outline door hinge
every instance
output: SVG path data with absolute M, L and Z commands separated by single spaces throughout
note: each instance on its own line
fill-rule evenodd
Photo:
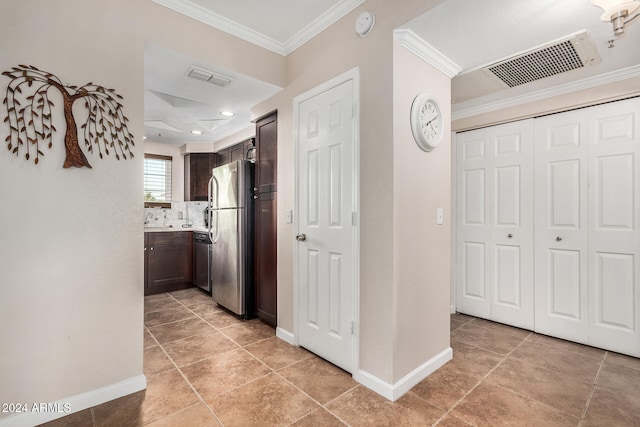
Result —
M 354 321 L 351 321 L 351 333 L 353 336 L 354 332 Z
M 352 226 L 356 226 L 357 224 L 357 212 L 352 212 L 351 218 Z

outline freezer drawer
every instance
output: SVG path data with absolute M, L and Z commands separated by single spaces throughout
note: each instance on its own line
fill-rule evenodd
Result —
M 238 239 L 242 234 L 243 223 L 242 216 L 244 209 L 223 209 L 216 212 L 218 228 L 217 239 L 212 242 L 212 263 L 211 267 L 212 299 L 220 305 L 239 315 L 246 315 L 244 274 L 245 262 L 245 248 L 242 239 Z

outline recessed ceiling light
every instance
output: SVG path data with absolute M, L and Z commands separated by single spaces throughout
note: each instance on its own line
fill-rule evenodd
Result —
M 221 116 L 226 117 L 232 117 L 236 114 L 230 111 L 221 111 L 220 114 Z
M 199 130 L 192 130 L 191 133 L 195 135 L 202 135 L 203 133 L 203 131 Z

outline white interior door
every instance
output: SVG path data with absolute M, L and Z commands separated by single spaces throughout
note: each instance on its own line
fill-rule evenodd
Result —
M 570 112 L 539 118 L 535 121 L 535 303 L 535 331 L 583 343 L 588 343 L 587 239 L 587 160 L 586 116 L 582 110 Z
M 354 158 L 355 136 L 354 101 L 354 80 L 349 80 L 302 101 L 298 105 L 297 126 L 297 198 L 296 203 L 298 215 L 297 272 L 298 302 L 298 344 L 351 373 L 353 365 L 354 339 L 353 334 L 355 275 L 355 244 L 353 219 L 356 208 L 354 189 Z
M 457 257 L 457 311 L 525 328 L 533 328 L 533 171 L 533 120 L 525 120 L 513 123 L 461 133 L 456 136 L 457 152 Z
M 588 192 L 589 252 L 589 344 L 640 357 L 640 231 L 638 227 L 640 223 L 640 99 L 636 98 L 588 109 L 589 134 L 589 188 Z

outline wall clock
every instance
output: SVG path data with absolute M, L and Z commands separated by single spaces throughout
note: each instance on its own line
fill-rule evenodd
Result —
M 411 108 L 410 119 L 413 136 L 418 146 L 425 151 L 431 151 L 441 142 L 443 130 L 443 117 L 437 101 L 435 98 L 425 93 L 420 93 L 415 98 Z

